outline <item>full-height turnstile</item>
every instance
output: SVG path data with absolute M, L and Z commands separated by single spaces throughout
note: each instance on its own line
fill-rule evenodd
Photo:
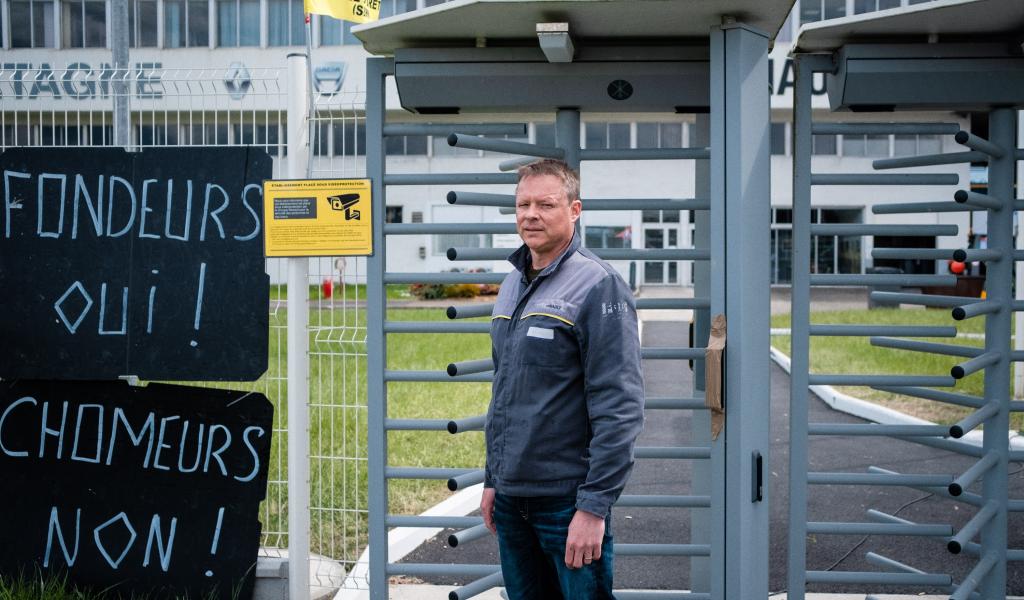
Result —
M 1024 259 L 1014 243 L 1014 215 L 1024 207 L 1014 194 L 1015 163 L 1024 157 L 1018 146 L 1018 109 L 1024 105 L 1024 58 L 1019 44 L 1024 18 L 1020 3 L 1007 1 L 896 10 L 855 26 L 848 20 L 805 28 L 797 44 L 794 143 L 792 365 L 789 557 L 789 597 L 803 599 L 808 584 L 849 584 L 870 593 L 898 588 L 947 593 L 953 600 L 1005 598 L 1007 565 L 1024 559 L 1024 550 L 1007 548 L 1008 514 L 1024 510 L 1024 501 L 1008 497 L 1008 464 L 1024 459 L 1024 453 L 1007 446 L 1009 414 L 1024 407 L 1010 399 L 1010 368 L 1024 357 L 1011 346 L 1013 312 L 1024 310 L 1024 304 L 1014 300 L 1014 262 Z M 811 246 L 822 235 L 967 237 L 951 215 L 972 213 L 987 217 L 988 248 L 939 247 L 935 248 L 872 248 L 873 258 L 937 261 L 937 274 L 823 274 L 811 272 Z M 972 410 L 953 426 L 921 424 L 863 424 L 808 422 L 808 387 L 817 385 L 862 386 Z M 851 501 L 868 497 L 859 491 L 871 486 L 897 486 L 924 490 L 955 501 L 971 516 L 965 520 L 952 513 L 941 523 L 920 523 L 868 505 L 863 523 L 808 518 L 808 501 L 820 486 L 849 486 Z M 950 553 L 964 555 L 961 577 L 927 568 L 927 550 L 912 557 L 866 553 L 867 570 L 809 569 L 808 538 L 813 535 L 915 536 L 939 539 Z M 902 286 L 870 293 L 872 301 L 950 310 L 948 325 L 935 326 L 810 323 L 811 286 Z M 812 135 L 943 135 L 945 146 L 962 146 L 962 151 L 874 160 L 871 173 L 826 173 L 812 168 Z M 865 441 L 884 436 L 926 445 L 948 453 L 941 472 L 908 472 L 898 467 L 900 455 L 856 473 L 813 470 L 814 442 L 829 436 L 858 436 Z M 811 362 L 810 341 L 818 336 L 866 336 L 874 347 L 901 350 L 901 374 L 859 374 L 823 372 Z M 824 186 L 857 186 L 864 193 L 894 200 L 873 205 L 870 222 L 863 224 L 811 223 L 811 192 Z M 946 270 L 946 260 L 979 261 L 987 267 L 984 298 L 919 292 L 921 288 L 954 286 L 957 278 Z M 832 110 L 890 113 L 858 116 L 845 122 L 814 122 L 811 107 L 813 75 L 824 74 Z M 984 318 L 984 340 L 978 344 L 951 343 L 960 321 Z M 942 111 L 948 122 L 893 122 L 891 111 Z M 948 118 L 953 111 L 987 117 L 988 131 L 984 138 Z M 923 353 L 948 357 L 947 373 L 922 373 L 916 358 Z M 960 175 L 968 164 L 987 169 L 987 191 L 977 192 Z M 930 186 L 933 201 L 900 201 L 900 186 Z M 983 396 L 957 391 L 960 379 L 984 371 Z M 966 443 L 970 431 L 984 428 L 980 443 Z
M 640 310 L 694 310 L 696 323 L 693 347 L 643 348 L 645 360 L 694 360 L 695 386 L 668 397 L 647 397 L 648 420 L 659 411 L 693 411 L 694 431 L 681 431 L 672 447 L 637 447 L 636 459 L 693 461 L 695 475 L 683 494 L 622 496 L 618 506 L 668 508 L 695 511 L 693 539 L 639 544 L 617 534 L 616 556 L 679 556 L 679 569 L 692 568 L 690 590 L 667 595 L 646 591 L 621 592 L 620 598 L 748 599 L 767 596 L 768 500 L 763 474 L 768 458 L 768 274 L 769 168 L 767 52 L 770 37 L 754 25 L 776 32 L 792 2 L 750 3 L 752 24 L 738 23 L 701 7 L 697 10 L 661 2 L 572 2 L 460 2 L 413 19 L 396 19 L 356 31 L 369 50 L 394 55 L 367 61 L 367 174 L 373 181 L 376 254 L 368 262 L 368 328 L 370 591 L 374 600 L 388 597 L 388 577 L 452 575 L 475 580 L 450 595 L 466 599 L 502 583 L 499 565 L 398 563 L 388 557 L 387 534 L 390 527 L 447 527 L 459 530 L 448 541 L 461 547 L 486 534 L 479 517 L 431 517 L 388 514 L 388 481 L 404 478 L 442 479 L 454 491 L 483 481 L 483 455 L 476 469 L 392 465 L 388 458 L 388 431 L 436 429 L 438 437 L 483 428 L 483 415 L 452 415 L 451 421 L 401 418 L 401 406 L 388 406 L 388 388 L 393 382 L 490 382 L 494 369 L 489 356 L 449 364 L 445 373 L 389 369 L 386 361 L 390 334 L 488 333 L 489 323 L 462 320 L 490 315 L 490 306 L 448 307 L 446 322 L 398 322 L 389 314 L 384 287 L 390 283 L 501 283 L 503 273 L 408 273 L 387 269 L 387 239 L 409 235 L 515 233 L 513 219 L 490 223 L 442 222 L 385 224 L 386 195 L 397 186 L 430 186 L 454 205 L 498 207 L 508 215 L 514 210 L 514 172 L 401 174 L 387 172 L 384 144 L 389 135 L 446 135 L 449 145 L 511 155 L 500 169 L 509 171 L 531 157 L 558 157 L 578 168 L 585 161 L 672 160 L 673 169 L 696 160 L 697 197 L 685 198 L 669 189 L 662 198 L 584 198 L 584 211 L 696 210 L 695 247 L 676 249 L 604 249 L 596 252 L 608 260 L 694 261 L 694 297 L 638 299 Z M 580 148 L 580 114 L 587 111 L 698 113 L 689 148 L 615 150 Z M 722 434 L 713 442 L 704 397 L 703 361 L 711 314 L 729 319 L 723 382 L 726 419 Z M 553 147 L 481 136 L 524 133 L 523 125 L 494 123 L 507 113 L 555 114 L 557 141 Z M 388 123 L 387 79 L 395 80 L 403 108 L 424 115 L 446 115 L 443 123 Z M 452 247 L 446 252 L 454 267 L 467 260 L 502 260 L 512 249 Z M 562 33 L 566 28 L 537 26 L 553 14 L 568 24 L 568 37 L 537 40 L 535 31 Z M 642 23 L 650 31 L 665 32 L 668 22 L 681 28 L 668 39 L 643 39 Z M 471 191 L 473 185 L 504 185 L 502 193 Z M 608 41 L 625 31 L 635 31 L 631 39 Z

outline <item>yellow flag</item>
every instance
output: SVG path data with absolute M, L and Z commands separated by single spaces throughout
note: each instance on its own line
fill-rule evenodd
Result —
M 316 14 L 327 15 L 339 19 L 359 23 L 363 23 L 375 21 L 379 18 L 380 0 L 304 0 L 305 12 L 309 14 Z

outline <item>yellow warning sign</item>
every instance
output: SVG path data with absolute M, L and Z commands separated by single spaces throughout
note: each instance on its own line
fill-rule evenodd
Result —
M 373 254 L 371 191 L 370 179 L 318 179 L 314 180 L 266 180 L 263 187 L 264 209 L 264 248 L 267 257 L 330 256 L 366 256 Z

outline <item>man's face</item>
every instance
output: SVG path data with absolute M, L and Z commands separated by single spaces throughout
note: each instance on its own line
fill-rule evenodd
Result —
M 539 175 L 523 178 L 518 185 L 516 195 L 516 220 L 518 233 L 534 254 L 543 255 L 558 251 L 570 241 L 574 232 L 574 225 L 581 212 L 581 202 L 577 199 L 570 201 L 567 197 L 561 181 L 553 175 Z

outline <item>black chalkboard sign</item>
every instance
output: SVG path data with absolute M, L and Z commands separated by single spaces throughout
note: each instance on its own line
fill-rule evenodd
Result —
M 134 153 L 105 148 L 74 149 L 16 148 L 0 153 L 0 291 L 0 378 L 73 379 L 112 379 L 134 374 L 144 379 L 203 380 L 256 380 L 267 368 L 269 282 L 262 250 L 262 181 L 271 177 L 271 158 L 258 148 L 156 148 Z
M 266 492 L 273 408 L 262 394 L 156 384 L 133 388 L 122 382 L 56 382 L 24 380 L 0 384 L 0 466 L 5 490 L 0 496 L 0 574 L 11 576 L 40 572 L 66 575 L 74 584 L 95 589 L 111 588 L 123 598 L 140 592 L 158 598 L 251 598 L 261 529 L 257 509 Z

